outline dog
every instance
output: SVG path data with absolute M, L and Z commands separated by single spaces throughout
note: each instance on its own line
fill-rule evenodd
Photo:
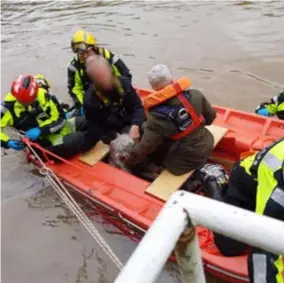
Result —
M 117 134 L 117 138 L 110 142 L 110 150 L 109 159 L 108 163 L 113 166 L 122 170 L 140 177 L 149 181 L 153 181 L 161 173 L 162 169 L 161 167 L 151 162 L 147 161 L 140 164 L 134 168 L 130 168 L 126 163 L 131 154 L 132 149 L 135 144 L 134 140 L 127 134 Z
M 124 171 L 131 173 L 132 170 L 125 163 L 125 162 L 129 157 L 131 153 L 133 147 L 135 143 L 133 139 L 127 134 L 117 134 L 117 138 L 112 141 L 111 141 L 110 145 L 109 164 Z

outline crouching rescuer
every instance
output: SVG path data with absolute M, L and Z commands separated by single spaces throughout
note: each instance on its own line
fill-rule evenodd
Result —
M 65 120 L 65 114 L 58 101 L 54 95 L 50 95 L 47 89 L 38 84 L 33 76 L 29 75 L 21 75 L 12 83 L 11 92 L 7 94 L 1 105 L 1 146 L 5 148 L 10 148 L 16 150 L 24 150 L 25 144 L 20 140 L 12 139 L 5 133 L 4 129 L 8 126 L 13 127 L 22 133 L 24 132 L 25 137 L 40 144 L 43 147 L 61 157 L 68 158 L 83 151 L 84 141 L 84 133 L 76 130 L 82 130 L 85 126 L 85 120 L 81 117 Z
M 264 102 L 262 103 L 256 108 L 255 113 L 262 116 L 267 116 L 269 117 L 274 116 L 282 120 L 284 120 L 284 91 L 282 91 L 282 92 L 275 96 L 268 102 Z
M 135 145 L 127 163 L 134 166 L 148 158 L 167 169 L 172 173 L 176 175 L 180 175 L 201 167 L 205 164 L 211 154 L 214 144 L 214 138 L 210 131 L 204 125 L 210 125 L 216 117 L 216 113 L 206 98 L 200 91 L 193 89 L 189 89 L 190 85 L 190 81 L 184 77 L 177 80 L 173 81 L 171 73 L 167 66 L 163 65 L 155 65 L 149 73 L 149 82 L 155 91 L 144 99 L 144 106 L 148 114 L 148 118 L 144 128 L 144 132 L 141 141 Z
M 113 73 L 110 66 L 104 58 L 97 55 L 93 55 L 88 58 L 86 62 L 86 71 L 92 82 L 84 97 L 84 103 L 85 115 L 88 127 L 88 138 L 85 140 L 92 143 L 102 139 L 105 143 L 109 143 L 116 138 L 117 133 L 128 132 L 132 139 L 139 141 L 140 137 L 140 130 L 141 126 L 145 120 L 145 113 L 140 98 L 130 83 L 129 80 L 124 77 L 116 77 Z
M 237 162 L 233 166 L 227 188 L 222 192 L 221 201 L 256 213 L 261 215 L 265 215 L 279 220 L 284 222 L 284 138 L 275 141 L 260 151 Z M 249 250 L 248 259 L 248 267 L 250 282 L 257 283 L 284 283 L 284 260 L 283 255 L 279 255 L 268 252 L 260 248 L 253 247 Z M 246 244 L 214 232 L 215 243 L 223 255 L 228 256 L 238 256 L 243 254 L 248 248 Z M 218 196 L 217 200 L 221 200 Z

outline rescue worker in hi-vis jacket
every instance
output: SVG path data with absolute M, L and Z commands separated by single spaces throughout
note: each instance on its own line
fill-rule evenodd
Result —
M 266 116 L 270 117 L 271 116 L 275 116 L 280 119 L 283 120 L 284 120 L 284 91 L 282 91 L 282 92 L 275 96 L 268 102 L 261 103 L 257 108 L 256 107 L 255 113 L 262 116 Z
M 172 174 L 180 175 L 190 171 L 190 170 L 199 168 L 205 164 L 211 154 L 214 144 L 214 137 L 204 125 L 210 125 L 216 117 L 216 113 L 206 98 L 200 91 L 193 89 L 189 89 L 190 85 L 190 81 L 186 78 L 180 78 L 174 82 L 170 71 L 166 65 L 156 65 L 151 70 L 149 74 L 149 81 L 155 92 L 147 96 L 143 101 L 145 110 L 149 114 L 143 130 L 143 135 L 140 142 L 135 145 L 129 159 L 126 162 L 131 166 L 138 166 L 140 162 L 144 162 L 148 158 L 169 170 Z
M 73 100 L 75 104 L 77 110 L 76 114 L 81 115 L 83 114 L 83 100 L 84 94 L 87 90 L 89 86 L 90 82 L 85 70 L 85 61 L 88 56 L 96 54 L 103 56 L 107 60 L 110 65 L 115 76 L 123 76 L 127 78 L 131 81 L 132 76 L 129 70 L 122 60 L 116 55 L 107 49 L 102 47 L 97 46 L 97 41 L 94 36 L 90 33 L 82 30 L 78 30 L 73 36 L 71 41 L 71 45 L 72 51 L 76 54 L 73 59 L 69 62 L 68 67 L 68 87 L 69 93 Z
M 128 79 L 122 76 L 115 76 L 112 71 L 110 66 L 103 57 L 96 55 L 92 55 L 86 59 L 86 72 L 92 83 L 90 84 L 89 88 L 84 97 L 84 103 L 85 117 L 88 125 L 86 142 L 93 142 L 101 138 L 105 143 L 109 143 L 116 138 L 117 133 L 126 132 L 137 142 L 140 138 L 141 126 L 145 120 L 144 108 L 138 95 Z
M 219 196 L 217 199 L 229 204 L 280 220 L 284 222 L 284 138 L 277 140 L 262 150 L 235 163 L 232 169 L 228 184 L 222 193 L 221 200 Z M 277 255 L 258 248 L 252 247 L 249 252 L 248 259 L 248 265 L 250 282 L 257 283 L 267 282 L 268 283 L 284 283 L 284 259 L 283 255 Z M 214 232 L 215 244 L 223 255 L 228 256 L 238 256 L 243 254 L 247 249 L 247 245 Z M 262 231 L 255 231 L 260 233 Z
M 54 95 L 49 94 L 47 85 L 48 81 L 41 75 L 34 76 L 28 75 L 20 75 L 17 79 L 13 81 L 11 88 L 11 92 L 7 94 L 1 104 L 1 147 L 17 150 L 23 150 L 25 145 L 21 140 L 15 139 L 11 139 L 4 131 L 6 127 L 13 127 L 24 134 L 27 138 L 38 143 L 50 151 L 64 158 L 68 158 L 83 151 L 84 143 L 84 133 L 78 130 L 83 130 L 86 125 L 83 117 L 74 118 L 67 120 L 64 112 L 58 101 Z

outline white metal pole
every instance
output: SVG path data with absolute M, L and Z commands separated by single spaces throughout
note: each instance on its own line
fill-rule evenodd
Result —
M 155 281 L 185 228 L 190 218 L 196 224 L 201 225 L 219 233 L 245 243 L 252 246 L 258 247 L 276 254 L 284 254 L 284 222 L 268 217 L 256 214 L 246 210 L 188 192 L 179 191 L 174 193 L 155 220 L 115 281 L 115 283 L 151 283 Z M 200 252 L 197 239 L 188 242 L 180 259 L 179 265 L 183 278 L 186 282 L 198 283 L 203 282 Z M 201 281 L 187 281 L 193 279 L 189 275 L 189 270 L 194 270 Z M 193 258 L 187 261 L 189 265 L 185 264 L 187 255 Z M 194 265 L 197 261 L 198 265 Z
M 186 210 L 194 223 L 208 228 L 216 232 L 245 243 L 249 245 L 263 249 L 276 254 L 284 254 L 284 222 L 265 216 L 261 215 L 233 206 L 188 192 L 178 191 L 170 198 L 169 203 L 177 203 Z
M 150 283 L 155 282 L 164 265 L 174 248 L 187 223 L 187 216 L 181 207 L 175 204 L 171 203 L 171 205 L 165 205 L 133 253 L 126 264 L 123 269 L 114 282 L 117 283 Z
M 181 244 L 178 243 L 175 249 L 175 253 L 178 265 L 183 281 L 187 283 L 206 283 L 205 273 L 204 272 L 203 265 L 199 243 L 197 234 L 195 232 L 195 226 L 190 226 L 192 227 L 185 230 L 189 233 L 193 233 L 192 239 L 186 240 L 186 242 Z M 186 236 L 181 235 L 180 241 Z

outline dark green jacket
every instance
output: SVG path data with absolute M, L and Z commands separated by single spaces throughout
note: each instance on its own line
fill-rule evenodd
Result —
M 175 123 L 170 119 L 165 119 L 165 117 L 150 109 L 148 118 L 144 129 L 144 133 L 142 137 L 141 142 L 135 145 L 131 158 L 128 162 L 133 165 L 143 161 L 146 158 L 150 156 L 157 162 L 157 161 L 167 169 L 176 175 L 180 175 L 204 165 L 210 156 L 214 145 L 214 139 L 210 131 L 206 129 L 204 124 L 191 133 L 177 141 L 171 139 L 168 137 L 179 132 Z M 210 125 L 214 120 L 216 116 L 216 112 L 205 97 L 200 91 L 193 89 L 189 91 L 191 97 L 190 101 L 198 115 L 202 114 L 204 116 L 206 125 Z M 164 102 L 163 104 L 172 106 L 180 104 L 180 101 L 175 97 Z

